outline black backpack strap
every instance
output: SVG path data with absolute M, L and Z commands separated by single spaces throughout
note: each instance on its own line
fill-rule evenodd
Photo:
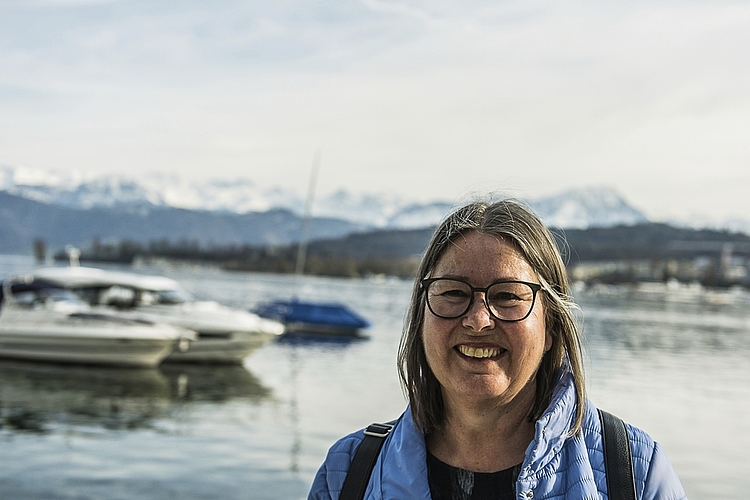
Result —
M 339 498 L 339 500 L 362 500 L 371 474 L 381 449 L 386 438 L 394 426 L 395 421 L 387 423 L 374 423 L 367 427 L 364 432 L 364 438 L 358 447 L 353 458 L 346 476 Z
M 623 421 L 619 418 L 605 411 L 598 409 L 602 430 L 602 437 L 607 485 L 608 500 L 636 500 L 632 455 L 627 430 Z

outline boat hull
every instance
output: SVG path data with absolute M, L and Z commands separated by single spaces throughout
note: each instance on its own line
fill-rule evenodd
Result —
M 233 332 L 229 334 L 198 334 L 198 339 L 190 344 L 190 348 L 186 351 L 175 350 L 170 353 L 164 361 L 174 363 L 203 363 L 226 364 L 241 364 L 250 353 L 272 341 L 276 338 L 276 334 L 265 334 L 250 332 Z
M 74 332 L 67 332 L 63 335 L 51 335 L 39 334 L 34 331 L 25 331 L 21 328 L 13 328 L 12 330 L 0 329 L 0 357 L 7 358 L 64 363 L 106 365 L 136 367 L 156 367 L 175 349 L 176 339 L 158 338 L 139 338 L 135 337 L 105 338 L 90 336 L 79 336 Z

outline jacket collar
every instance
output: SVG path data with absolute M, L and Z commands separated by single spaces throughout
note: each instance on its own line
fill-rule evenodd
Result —
M 561 371 L 549 405 L 545 411 L 535 424 L 535 436 L 526 451 L 526 457 L 522 471 L 532 473 L 541 469 L 558 454 L 568 437 L 574 421 L 576 404 L 576 396 L 572 373 L 566 364 Z
M 426 448 L 424 436 L 415 425 L 411 416 L 411 408 L 407 406 L 388 438 L 376 464 L 367 493 L 378 492 L 375 498 L 430 498 L 426 460 Z M 548 464 L 559 452 L 566 440 L 573 423 L 576 403 L 576 398 L 572 374 L 566 364 L 561 371 L 551 399 L 551 403 L 535 425 L 535 437 L 526 450 L 524 463 L 519 477 L 525 477 L 536 473 Z

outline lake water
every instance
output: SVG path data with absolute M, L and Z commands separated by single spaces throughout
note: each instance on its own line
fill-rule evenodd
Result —
M 291 295 L 344 301 L 373 322 L 366 339 L 283 338 L 252 353 L 242 367 L 164 366 L 151 370 L 108 369 L 0 361 L 0 499 L 304 499 L 310 483 L 330 444 L 342 435 L 376 421 L 392 420 L 402 412 L 405 405 L 396 374 L 396 352 L 411 282 L 387 279 L 353 280 L 223 272 L 214 268 L 157 266 L 136 271 L 172 276 L 200 297 L 247 309 L 262 300 Z M 750 299 L 746 293 L 709 295 L 685 289 L 627 291 L 622 288 L 576 293 L 584 314 L 587 337 L 587 375 L 590 395 L 598 405 L 647 430 L 666 449 L 691 499 L 745 499 L 750 488 L 750 432 L 746 423 L 750 409 Z M 27 271 L 35 266 L 29 257 L 0 256 L 0 276 Z

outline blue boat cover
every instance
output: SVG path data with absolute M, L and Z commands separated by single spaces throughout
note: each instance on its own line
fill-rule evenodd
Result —
M 353 311 L 343 304 L 303 301 L 293 299 L 289 300 L 277 300 L 260 304 L 254 311 L 257 315 L 278 320 L 284 323 L 304 323 L 314 325 L 325 325 L 333 328 L 350 329 L 366 328 L 370 326 L 370 322 Z

